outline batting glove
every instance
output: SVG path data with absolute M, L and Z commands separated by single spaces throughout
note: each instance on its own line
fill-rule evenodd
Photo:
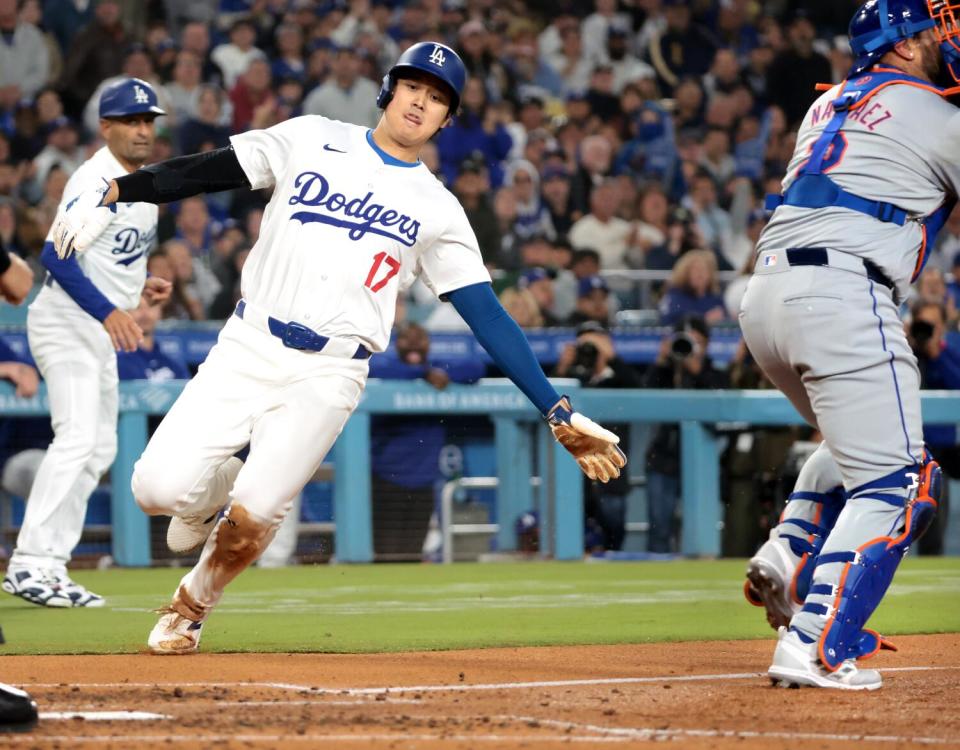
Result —
M 52 229 L 53 244 L 59 259 L 66 259 L 75 252 L 84 253 L 112 221 L 116 213 L 116 205 L 104 206 L 102 202 L 110 184 L 104 179 L 102 187 L 92 190 L 83 192 L 68 203 L 56 216 Z
M 572 410 L 572 405 L 565 395 L 553 408 L 546 418 L 553 434 L 562 446 L 573 455 L 581 469 L 588 478 L 605 483 L 620 476 L 620 469 L 626 465 L 626 456 L 618 446 L 619 437 L 581 414 Z

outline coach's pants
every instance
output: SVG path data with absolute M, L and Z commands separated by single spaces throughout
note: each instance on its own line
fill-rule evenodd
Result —
M 214 349 L 159 426 L 135 468 L 131 486 L 139 506 L 149 514 L 188 515 L 207 500 L 208 487 L 227 458 L 249 443 L 250 453 L 230 492 L 230 518 L 221 520 L 205 546 L 197 564 L 180 583 L 202 609 L 215 606 L 226 584 L 263 551 L 291 506 L 291 502 L 315 472 L 358 403 L 368 372 L 368 361 L 339 358 L 285 348 L 279 340 L 234 317 L 227 322 Z
M 31 308 L 28 314 L 28 338 L 31 352 L 46 383 L 54 438 L 41 463 L 28 498 L 23 522 L 9 566 L 63 570 L 81 536 L 89 497 L 102 475 L 111 465 L 116 454 L 116 433 L 118 402 L 118 383 L 116 355 L 109 337 L 99 322 L 83 313 L 72 315 L 50 308 Z
M 918 369 L 889 290 L 852 271 L 813 266 L 791 267 L 782 262 L 768 269 L 759 269 L 751 279 L 741 306 L 740 322 L 747 345 L 766 375 L 790 400 L 804 418 L 821 431 L 848 491 L 919 462 L 923 451 Z M 876 537 L 889 535 L 904 524 L 905 509 L 864 493 L 848 500 L 821 552 L 852 551 Z M 798 613 L 791 624 L 810 636 L 818 639 L 826 620 L 817 614 Z M 843 563 L 817 566 L 812 583 L 839 584 Z M 806 602 L 829 605 L 830 598 L 810 595 Z M 882 489 L 882 494 L 907 496 L 908 489 Z

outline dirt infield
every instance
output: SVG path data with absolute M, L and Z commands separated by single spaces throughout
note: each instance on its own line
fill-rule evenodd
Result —
M 30 734 L 0 735 L 0 747 L 53 748 L 106 744 L 117 748 L 194 747 L 241 748 L 527 748 L 633 746 L 669 739 L 690 748 L 832 748 L 960 747 L 960 635 L 899 637 L 900 652 L 880 654 L 871 664 L 884 672 L 885 686 L 875 694 L 772 688 L 764 676 L 773 641 L 508 649 L 370 655 L 268 654 L 221 654 L 184 657 L 126 656 L 28 656 L 0 658 L 2 680 L 25 686 L 39 702 L 43 717 L 39 728 Z M 103 720 L 97 712 L 147 712 L 160 715 L 144 720 Z

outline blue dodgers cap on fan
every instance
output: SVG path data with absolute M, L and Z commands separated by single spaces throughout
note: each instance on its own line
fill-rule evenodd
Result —
M 547 270 L 541 267 L 535 267 L 526 270 L 522 273 L 518 281 L 518 287 L 522 289 L 527 288 L 534 283 L 543 280 L 550 280 L 551 276 Z
M 99 105 L 99 118 L 122 117 L 135 114 L 151 113 L 157 115 L 166 115 L 165 111 L 159 107 L 156 93 L 151 85 L 142 79 L 134 78 L 125 78 L 105 88 L 101 95 Z
M 588 296 L 595 290 L 601 290 L 608 294 L 609 288 L 606 281 L 600 275 L 592 275 L 579 280 L 578 285 L 578 297 L 584 297 Z

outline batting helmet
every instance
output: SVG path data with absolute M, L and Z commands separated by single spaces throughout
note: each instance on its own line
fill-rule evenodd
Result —
M 443 44 L 435 42 L 422 42 L 411 46 L 402 54 L 383 79 L 381 88 L 377 98 L 377 106 L 384 110 L 391 100 L 399 77 L 405 72 L 417 71 L 429 74 L 447 86 L 451 94 L 451 113 L 458 110 L 461 96 L 467 75 L 464 63 L 454 50 Z
M 151 85 L 142 79 L 134 78 L 126 78 L 110 85 L 104 89 L 101 95 L 99 105 L 99 118 L 121 117 L 135 114 L 150 113 L 157 115 L 166 115 L 165 111 L 159 107 L 156 93 Z

